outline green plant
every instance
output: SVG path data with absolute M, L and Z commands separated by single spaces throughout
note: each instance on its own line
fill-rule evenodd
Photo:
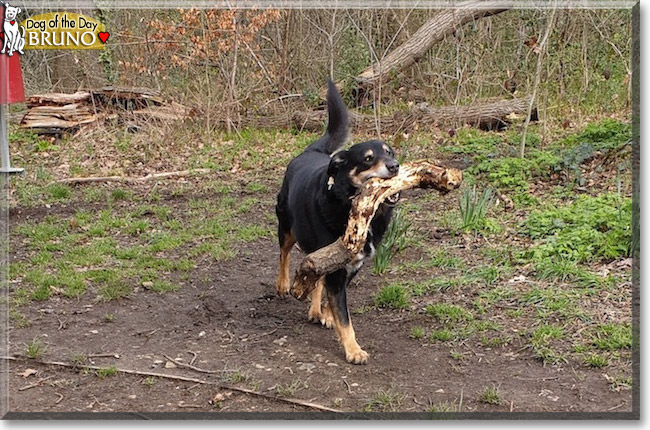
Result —
M 609 364 L 609 360 L 606 356 L 598 354 L 589 354 L 589 355 L 585 357 L 585 364 L 591 367 L 600 368 L 607 366 Z
M 632 325 L 608 323 L 599 325 L 592 331 L 591 340 L 593 345 L 602 350 L 607 350 L 611 351 L 628 348 L 631 348 L 633 339 L 632 334 Z
M 492 199 L 492 190 L 488 188 L 484 189 L 480 195 L 477 194 L 476 186 L 470 188 L 464 188 L 460 200 L 460 211 L 462 222 L 462 229 L 476 231 L 481 229 L 485 224 L 486 210 Z
M 577 262 L 595 261 L 618 258 L 629 255 L 632 241 L 631 222 L 631 198 L 624 199 L 614 194 L 606 194 L 597 197 L 587 196 L 579 196 L 572 204 L 532 212 L 524 223 L 527 234 L 538 242 L 526 253 L 529 257 L 538 262 L 557 258 Z
M 117 375 L 118 371 L 116 367 L 112 366 L 110 367 L 97 369 L 96 371 L 96 375 L 101 379 Z
M 403 309 L 409 306 L 409 294 L 406 288 L 398 284 L 394 284 L 383 287 L 381 290 L 375 297 L 375 305 L 379 307 L 384 307 L 396 309 Z
M 410 333 L 410 337 L 414 339 L 420 339 L 424 337 L 425 335 L 425 330 L 423 327 L 419 326 L 414 326 L 413 328 L 412 326 Z
M 485 387 L 479 395 L 479 402 L 495 405 L 500 405 L 502 401 L 498 386 L 493 386 L 491 387 Z
M 276 387 L 276 391 L 280 396 L 285 397 L 293 397 L 297 391 L 308 388 L 307 382 L 303 381 L 299 379 L 295 379 L 289 384 L 280 384 Z
M 437 341 L 439 341 L 444 342 L 449 341 L 455 338 L 455 334 L 453 332 L 448 329 L 441 329 L 439 330 L 435 330 L 431 333 L 429 337 L 432 342 Z
M 28 358 L 37 360 L 41 359 L 47 350 L 47 346 L 43 343 L 37 338 L 34 338 L 31 342 L 26 345 L 27 349 L 26 350 L 26 354 Z
M 404 394 L 398 392 L 391 388 L 390 390 L 382 389 L 375 393 L 371 399 L 366 405 L 365 410 L 367 412 L 377 411 L 386 412 L 398 410 L 402 403 L 406 397 Z
M 408 238 L 406 234 L 411 225 L 410 221 L 405 218 L 404 211 L 399 209 L 395 209 L 391 220 L 380 245 L 377 247 L 374 259 L 373 272 L 379 275 L 385 273 L 388 268 L 391 259 L 398 253 L 405 249 L 408 243 Z
M 459 306 L 443 303 L 436 304 L 430 304 L 425 309 L 425 313 L 443 322 L 455 322 L 470 321 L 474 318 L 471 312 Z

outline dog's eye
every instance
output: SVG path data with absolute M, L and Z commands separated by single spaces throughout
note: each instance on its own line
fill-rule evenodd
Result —
M 367 155 L 364 159 L 365 162 L 369 162 L 373 161 L 373 155 Z

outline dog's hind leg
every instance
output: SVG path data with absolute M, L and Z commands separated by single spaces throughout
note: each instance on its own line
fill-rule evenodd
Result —
M 328 303 L 326 303 L 325 307 L 322 307 L 322 295 L 324 287 L 325 278 L 321 277 L 317 283 L 315 288 L 311 294 L 311 302 L 308 314 L 309 321 L 322 324 L 325 328 L 332 328 L 334 324 L 333 316 Z
M 333 317 L 335 330 L 340 343 L 344 350 L 347 361 L 354 364 L 366 364 L 370 355 L 360 347 L 356 340 L 355 332 L 350 317 L 347 303 L 346 288 L 350 278 L 344 268 L 340 270 L 326 276 L 326 287 L 329 307 Z
M 288 295 L 290 286 L 290 252 L 293 246 L 297 241 L 291 232 L 287 232 L 279 231 L 280 252 L 280 259 L 276 287 L 277 294 L 282 297 L 286 297 Z

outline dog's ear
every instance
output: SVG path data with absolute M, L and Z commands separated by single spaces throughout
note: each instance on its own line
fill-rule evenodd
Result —
M 348 152 L 344 150 L 339 151 L 332 155 L 328 168 L 327 172 L 328 176 L 334 176 L 341 168 L 347 164 L 348 158 Z

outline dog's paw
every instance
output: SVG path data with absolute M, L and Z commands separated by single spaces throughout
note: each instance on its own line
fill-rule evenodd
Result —
M 335 323 L 333 314 L 332 313 L 328 305 L 327 304 L 324 308 L 320 317 L 320 322 L 322 326 L 328 329 L 332 329 L 333 328 Z
M 320 323 L 322 317 L 322 313 L 320 307 L 315 306 L 311 306 L 309 309 L 308 314 L 308 320 L 313 323 Z
M 286 284 L 276 284 L 276 292 L 278 297 L 283 298 L 283 299 L 288 297 L 289 295 L 289 287 L 288 283 Z
M 367 364 L 369 358 L 369 354 L 360 348 L 350 351 L 346 351 L 346 362 L 353 364 Z

